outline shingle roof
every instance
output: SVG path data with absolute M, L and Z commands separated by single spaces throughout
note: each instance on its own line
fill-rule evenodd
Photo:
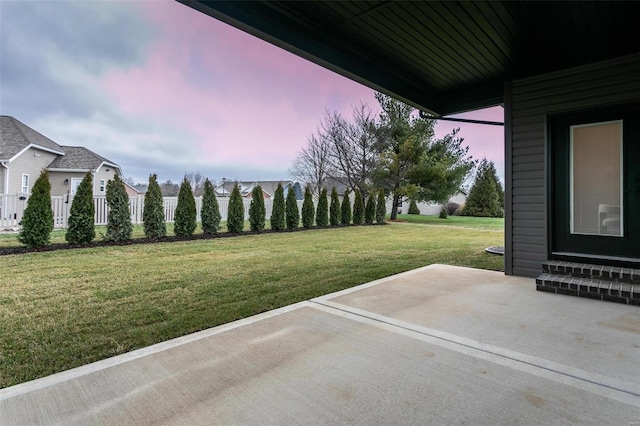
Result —
M 61 146 L 65 154 L 66 155 L 58 157 L 49 165 L 48 169 L 72 169 L 95 170 L 104 162 L 116 165 L 109 160 L 84 147 L 68 146 Z
M 9 116 L 0 116 L 0 160 L 7 161 L 11 159 L 22 150 L 31 144 L 50 150 L 58 152 L 64 152 L 61 146 L 53 141 L 27 126 L 13 117 Z

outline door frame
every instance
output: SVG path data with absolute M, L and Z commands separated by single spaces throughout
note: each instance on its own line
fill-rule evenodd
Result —
M 630 152 L 640 155 L 640 101 L 571 111 L 548 115 L 546 122 L 546 154 L 547 164 L 545 176 L 547 197 L 547 254 L 550 259 L 628 267 L 640 268 L 640 242 L 633 242 L 640 240 L 640 225 L 635 221 L 640 215 L 640 201 L 636 199 L 630 203 L 631 197 L 640 197 L 629 190 L 628 169 L 631 162 L 626 152 L 631 145 L 627 138 L 633 138 L 638 146 L 631 148 Z M 623 118 L 623 162 L 621 166 L 624 171 L 622 208 L 638 210 L 637 218 L 633 218 L 626 211 L 623 215 L 623 226 L 627 233 L 625 238 L 604 236 L 571 234 L 565 226 L 570 226 L 570 210 L 566 204 L 570 199 L 570 155 L 570 137 L 568 133 L 571 126 L 611 121 Z M 600 254 L 583 252 L 573 249 L 567 250 L 563 248 L 574 246 L 579 242 L 587 246 L 595 244 L 604 244 Z M 613 255 L 605 253 L 617 244 L 615 238 L 625 242 L 617 247 L 628 247 L 626 256 L 623 249 Z M 570 243 L 564 247 L 559 242 L 563 238 Z M 628 128 L 632 130 L 631 134 L 627 133 Z M 564 132 L 562 136 L 558 136 L 559 132 Z

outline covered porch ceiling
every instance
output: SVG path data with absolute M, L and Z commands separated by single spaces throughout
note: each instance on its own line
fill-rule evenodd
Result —
M 573 1 L 532 2 L 512 1 L 430 1 L 410 2 L 382 1 L 240 1 L 177 0 L 182 3 L 343 75 L 436 115 L 444 115 L 501 104 L 503 100 L 503 82 L 595 62 L 638 52 L 640 44 L 640 1 L 577 2 Z

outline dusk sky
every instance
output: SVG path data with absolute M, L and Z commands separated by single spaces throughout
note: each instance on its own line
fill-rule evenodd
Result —
M 212 179 L 265 180 L 290 179 L 289 169 L 296 154 L 315 131 L 326 109 L 350 118 L 352 108 L 362 101 L 378 112 L 373 90 L 309 62 L 174 1 L 0 1 L 0 114 L 12 116 L 60 144 L 84 146 L 120 165 L 124 174 L 138 182 L 146 182 L 150 173 L 157 173 L 160 181 L 179 181 L 185 172 L 198 171 Z M 503 128 L 498 126 L 471 125 L 440 121 L 435 128 L 439 138 L 458 126 L 474 158 L 486 157 L 495 162 L 500 178 L 504 175 Z M 502 107 L 496 107 L 456 116 L 488 120 L 503 121 Z

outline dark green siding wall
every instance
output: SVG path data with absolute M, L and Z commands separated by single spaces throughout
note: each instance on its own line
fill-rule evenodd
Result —
M 505 88 L 506 153 L 506 231 L 505 240 L 506 247 L 505 268 L 507 275 L 534 276 L 541 274 L 541 263 L 547 259 L 547 223 L 546 216 L 547 194 L 545 184 L 546 170 L 546 119 L 548 114 L 584 109 L 640 99 L 640 53 L 608 61 L 508 83 Z

